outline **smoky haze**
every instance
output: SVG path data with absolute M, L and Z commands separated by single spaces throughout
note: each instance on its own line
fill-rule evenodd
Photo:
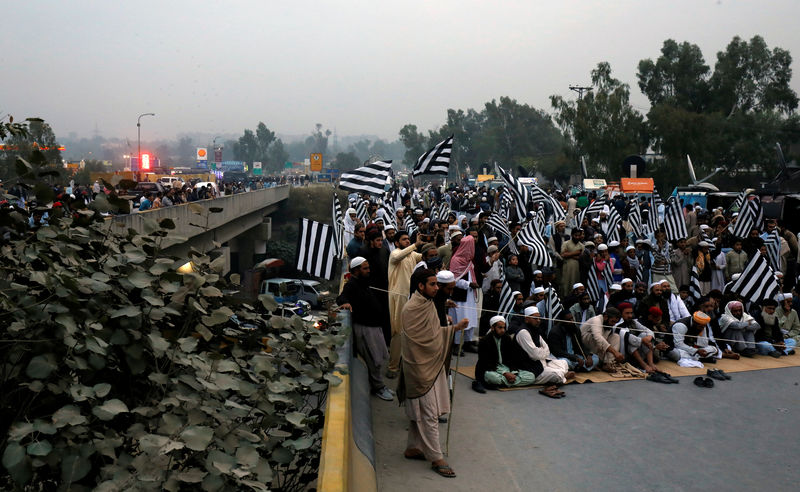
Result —
M 234 135 L 263 121 L 280 135 L 308 135 L 318 122 L 342 135 L 374 135 L 393 142 L 403 124 L 414 123 L 423 131 L 443 124 L 448 108 L 481 108 L 486 101 L 504 96 L 550 111 L 549 96 L 556 93 L 572 98 L 568 85 L 589 83 L 589 72 L 600 61 L 609 61 L 616 77 L 631 85 L 633 106 L 645 113 L 649 104 L 636 85 L 635 73 L 639 59 L 657 58 L 664 39 L 697 43 L 712 69 L 717 55 L 737 34 L 744 39 L 761 34 L 770 47 L 783 47 L 797 57 L 800 49 L 796 28 L 800 5 L 796 0 L 762 2 L 694 1 L 499 2 L 442 1 L 434 2 L 191 2 L 187 1 L 87 2 L 19 2 L 4 10 L 0 111 L 20 117 L 39 116 L 51 123 L 57 135 L 91 135 L 97 127 L 103 136 L 136 139 L 136 118 L 140 113 L 156 112 L 142 122 L 142 140 L 171 139 L 181 134 Z M 796 76 L 791 87 L 800 92 Z

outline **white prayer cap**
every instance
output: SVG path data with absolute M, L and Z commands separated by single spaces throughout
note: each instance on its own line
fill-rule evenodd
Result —
M 512 298 L 514 298 L 518 295 L 521 295 L 521 292 L 519 291 L 513 291 L 511 295 Z
M 584 284 L 580 283 L 577 283 L 573 284 L 572 288 L 573 290 L 577 289 L 581 287 L 585 287 Z
M 537 270 L 534 271 L 533 274 L 534 275 L 542 274 L 543 273 L 542 271 L 537 269 Z
M 608 250 L 608 246 L 605 244 L 601 244 L 596 248 L 600 251 L 604 251 Z
M 487 242 L 489 243 L 493 242 L 498 241 L 498 238 L 496 237 L 492 237 L 488 238 Z
M 419 215 L 423 214 L 423 210 L 421 209 L 415 209 L 414 212 L 414 214 L 421 214 Z
M 353 209 L 352 207 L 350 208 L 348 208 L 347 212 L 348 216 L 350 214 L 357 214 L 357 212 L 354 207 Z
M 535 314 L 539 314 L 539 310 L 534 306 L 528 306 L 524 311 L 524 315 L 527 316 L 531 316 Z
M 621 284 L 629 283 L 633 283 L 633 280 L 629 278 L 623 278 L 620 283 Z
M 710 247 L 710 245 L 709 243 L 705 241 L 702 241 L 697 245 L 702 248 L 703 247 Z
M 711 229 L 710 228 L 710 226 L 706 224 L 702 224 L 699 226 L 701 230 Z
M 459 230 L 454 230 L 454 231 L 450 233 L 450 238 L 452 239 L 459 236 L 461 236 L 464 234 Z
M 386 225 L 385 224 L 384 231 L 391 230 L 396 230 L 396 227 L 390 223 Z
M 660 281 L 660 285 L 661 285 L 665 284 L 670 285 L 670 283 L 667 279 L 663 279 Z
M 736 212 L 732 214 L 732 217 L 736 217 L 740 214 L 737 212 Z
M 614 240 L 608 244 L 608 247 L 613 248 L 617 247 L 621 244 L 618 241 Z
M 630 246 L 626 247 L 626 252 L 631 250 L 635 250 L 635 248 L 636 247 L 628 245 Z
M 623 289 L 622 288 L 620 285 L 620 284 L 615 283 L 611 285 L 610 289 L 613 290 L 619 291 Z
M 504 322 L 505 324 L 505 319 L 503 316 L 497 315 L 490 318 L 490 326 L 494 327 L 493 326 L 497 323 L 500 322 Z
M 449 225 L 448 228 L 449 231 L 458 230 L 460 231 L 460 226 L 458 225 Z
M 588 248 L 592 248 L 596 247 L 595 243 L 590 241 L 586 241 L 588 242 L 584 242 L 584 247 Z
M 493 253 L 498 251 L 498 247 L 496 245 L 492 245 L 487 249 L 487 253 L 489 254 L 493 254 Z
M 651 289 L 656 286 L 660 286 L 661 284 L 661 282 L 657 281 L 656 282 L 652 282 L 649 287 Z
M 784 276 L 782 272 L 776 272 L 775 275 L 777 277 L 782 278 Z
M 422 221 L 422 223 L 429 223 L 430 221 L 430 219 L 426 217 L 426 219 L 425 217 Z
M 545 292 L 545 289 L 541 287 L 536 287 L 533 291 L 532 293 L 535 294 L 541 294 Z
M 736 273 L 731 276 L 731 280 L 733 281 L 737 280 L 741 277 L 741 273 Z
M 437 273 L 436 278 L 438 283 L 445 284 L 449 284 L 455 282 L 455 278 L 454 274 L 450 271 L 446 270 L 442 270 Z
M 366 261 L 367 261 L 366 258 L 359 256 L 353 258 L 350 262 L 350 269 L 356 268 L 362 264 Z

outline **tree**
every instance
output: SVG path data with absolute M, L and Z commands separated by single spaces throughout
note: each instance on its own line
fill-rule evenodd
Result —
M 352 152 L 342 152 L 336 155 L 334 166 L 335 168 L 341 171 L 345 171 L 354 169 L 361 166 L 363 161 L 362 161 Z
M 259 145 L 255 134 L 250 129 L 245 129 L 242 137 L 240 137 L 234 148 L 234 153 L 236 160 L 245 161 L 248 167 L 250 167 L 254 161 L 258 160 L 259 152 Z
M 679 45 L 672 38 L 663 42 L 660 56 L 655 63 L 650 59 L 644 59 L 639 62 L 637 75 L 639 87 L 644 95 L 648 97 L 651 105 L 665 104 L 690 111 L 701 111 L 708 106 L 709 98 L 708 76 L 710 69 L 705 63 L 701 50 L 697 45 L 684 42 Z
M 630 91 L 629 86 L 612 77 L 610 64 L 601 61 L 591 73 L 592 85 L 594 89 L 578 101 L 568 101 L 557 95 L 551 96 L 551 104 L 555 111 L 555 118 L 571 145 L 571 153 L 576 162 L 580 155 L 588 156 L 588 165 L 592 172 L 615 175 L 611 170 L 622 162 L 627 155 L 644 153 L 648 147 L 649 139 L 642 115 L 630 103 Z
M 269 154 L 267 161 L 269 170 L 274 173 L 278 173 L 282 171 L 284 166 L 284 163 L 288 161 L 289 155 L 285 149 L 281 139 L 277 139 L 270 145 L 268 154 Z
M 428 140 L 421 134 L 417 131 L 417 126 L 412 124 L 407 124 L 401 128 L 399 132 L 400 139 L 406 149 L 404 156 L 403 164 L 411 169 L 415 165 L 417 160 L 427 149 L 425 146 Z
M 257 157 L 263 161 L 267 160 L 270 145 L 275 141 L 275 133 L 269 130 L 263 122 L 260 121 L 256 129 Z
M 309 148 L 308 154 L 313 153 L 322 153 L 324 154 L 327 149 L 328 137 L 333 133 L 328 129 L 322 130 L 323 125 L 320 123 L 315 124 L 315 131 L 306 139 L 306 143 Z
M 178 158 L 177 162 L 181 165 L 185 165 L 190 163 L 194 163 L 196 159 L 196 149 L 191 138 L 187 136 L 184 136 L 179 138 L 176 150 Z
M 2 151 L 0 151 L 0 179 L 6 180 L 16 175 L 15 167 L 18 158 L 22 158 L 41 166 L 49 166 L 51 175 L 63 178 L 63 171 L 60 146 L 50 125 L 39 118 L 28 118 L 24 127 L 10 122 L 10 126 L 3 124 L 5 136 Z

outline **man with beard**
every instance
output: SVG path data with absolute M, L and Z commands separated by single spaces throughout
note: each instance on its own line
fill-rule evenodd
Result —
M 787 355 L 789 351 L 793 349 L 795 345 L 795 341 L 790 338 L 785 339 L 776 313 L 778 302 L 772 299 L 767 299 L 761 302 L 761 310 L 754 317 L 755 321 L 760 325 L 761 329 L 756 332 L 756 348 L 760 355 L 769 355 L 778 359 L 781 355 Z
M 722 338 L 734 342 L 728 342 L 734 352 L 746 357 L 753 357 L 757 352 L 755 348 L 755 332 L 760 328 L 751 315 L 745 312 L 742 303 L 738 301 L 731 301 L 726 304 L 724 313 L 720 318 L 719 322 L 722 333 Z
M 454 252 L 455 252 L 459 245 L 463 236 L 462 232 L 456 228 L 450 231 L 450 242 L 438 248 L 438 255 L 442 260 L 443 268 L 448 269 L 450 261 Z
M 507 330 L 508 334 L 513 336 L 523 327 L 524 323 L 523 306 L 524 298 L 520 291 L 515 291 L 511 293 L 514 303 L 511 311 L 509 314 L 510 321 Z
M 623 278 L 620 284 L 621 290 L 614 292 L 609 299 L 609 304 L 612 306 L 616 306 L 623 302 L 627 302 L 631 304 L 635 307 L 638 302 L 633 291 L 633 281 L 629 278 Z
M 567 362 L 568 366 L 571 371 L 582 371 L 589 372 L 599 365 L 599 357 L 595 354 L 593 354 L 583 347 L 580 341 L 580 335 L 579 324 L 574 322 L 571 312 L 562 313 L 561 319 L 554 323 L 548 335 L 547 340 L 551 353 L 556 357 Z
M 662 295 L 662 289 L 660 280 L 651 284 L 649 294 L 643 298 L 641 300 L 638 304 L 636 313 L 639 318 L 643 318 L 647 316 L 649 309 L 654 306 L 659 307 L 659 308 L 663 314 L 662 322 L 667 328 L 672 324 L 669 315 L 669 307 L 666 300 Z
M 360 252 L 360 256 L 366 259 L 369 264 L 370 269 L 369 280 L 369 285 L 376 288 L 372 290 L 380 306 L 380 310 L 379 314 L 382 320 L 381 325 L 387 347 L 391 340 L 391 325 L 389 315 L 389 298 L 387 293 L 388 287 L 388 277 L 389 251 L 383 247 L 383 236 L 381 232 L 378 228 L 371 226 L 366 236 L 366 243 Z
M 569 379 L 574 378 L 574 372 L 569 371 L 569 366 L 565 361 L 556 359 L 550 352 L 548 345 L 545 341 L 538 309 L 532 305 L 524 309 L 524 326 L 517 334 L 515 339 L 526 355 L 520 365 L 520 369 L 527 370 L 535 375 L 534 384 L 546 385 L 545 395 L 551 397 L 560 397 L 553 394 L 558 392 L 556 385 L 565 383 Z
M 571 286 L 581 280 L 581 267 L 578 259 L 583 252 L 584 246 L 582 242 L 583 238 L 583 230 L 576 228 L 571 231 L 570 240 L 563 243 L 559 252 L 563 261 L 561 271 L 561 283 L 559 287 L 562 292 L 569 292 Z
M 442 270 L 436 273 L 436 276 L 439 289 L 434 299 L 434 303 L 441 326 L 446 326 L 451 323 L 447 313 L 450 308 L 455 307 L 455 303 L 450 298 L 456 285 L 456 280 L 454 274 L 447 270 Z
M 669 348 L 665 342 L 659 341 L 654 337 L 654 332 L 634 319 L 633 306 L 629 303 L 623 303 L 618 306 L 622 319 L 616 324 L 615 329 L 620 335 L 620 350 L 632 364 L 648 373 L 658 372 L 655 365 L 659 360 L 653 351 L 657 350 L 667 353 Z M 668 355 L 672 360 L 677 360 L 676 354 Z
M 573 319 L 579 326 L 595 316 L 596 314 L 594 307 L 591 302 L 589 293 L 584 291 L 578 298 L 578 302 L 573 304 L 569 311 Z
M 680 296 L 673 293 L 672 292 L 670 284 L 667 280 L 662 280 L 660 285 L 661 287 L 661 295 L 667 303 L 670 321 L 673 323 L 679 319 L 682 319 L 691 316 L 689 312 Z
M 384 231 L 385 239 L 383 240 L 383 244 L 384 248 L 391 253 L 395 248 L 394 239 L 396 232 L 396 228 L 392 224 L 388 224 L 384 226 Z
M 506 333 L 506 326 L 505 319 L 497 314 L 490 319 L 490 333 L 482 338 L 479 345 L 478 360 L 475 369 L 476 382 L 480 382 L 485 386 L 492 388 L 503 387 L 518 387 L 534 384 L 536 377 L 532 372 L 519 369 L 518 364 L 521 354 L 520 348 L 513 338 Z
M 713 362 L 717 355 L 720 351 L 712 334 L 708 326 L 711 319 L 707 314 L 701 311 L 697 311 L 689 317 L 676 321 L 672 326 L 673 340 L 676 351 L 681 359 L 687 359 Z
M 401 316 L 402 320 L 401 365 L 400 382 L 398 388 L 398 400 L 405 405 L 406 414 L 409 419 L 408 443 L 404 454 L 407 459 L 424 459 L 430 461 L 435 472 L 445 477 L 455 477 L 455 473 L 444 459 L 439 439 L 439 417 L 450 412 L 450 401 L 445 368 L 448 360 L 454 333 L 464 329 L 469 322 L 465 318 L 456 325 L 441 326 L 433 301 L 438 291 L 437 275 L 431 270 L 423 269 L 415 273 L 416 288 L 410 299 L 403 306 Z
M 606 309 L 605 313 L 593 317 L 584 322 L 580 327 L 581 335 L 581 340 L 584 347 L 589 349 L 590 352 L 598 355 L 604 371 L 613 372 L 613 364 L 624 362 L 625 356 L 619 352 L 620 340 L 619 334 L 614 332 L 613 327 L 621 318 L 620 311 L 612 307 Z
M 584 284 L 580 283 L 575 283 L 572 287 L 572 291 L 569 295 L 565 296 L 562 302 L 563 307 L 568 310 L 575 304 L 577 303 L 579 299 L 586 290 Z
M 399 370 L 401 348 L 400 343 L 400 334 L 402 330 L 401 312 L 408 298 L 410 279 L 415 266 L 422 258 L 422 254 L 417 251 L 424 244 L 418 239 L 418 243 L 411 243 L 407 232 L 399 231 L 395 236 L 396 249 L 390 253 L 389 260 L 388 276 L 389 290 L 392 294 L 389 297 L 389 301 L 391 328 L 390 355 L 387 371 L 387 377 L 392 378 L 396 377 Z
M 364 360 L 368 373 L 371 390 L 373 394 L 386 401 L 392 401 L 394 397 L 393 393 L 385 386 L 381 372 L 383 364 L 388 358 L 388 353 L 382 331 L 382 324 L 384 320 L 384 312 L 381 304 L 376 295 L 374 290 L 370 288 L 370 263 L 363 257 L 354 257 L 350 263 L 350 269 L 351 277 L 345 285 L 337 301 L 340 307 L 351 311 L 353 318 L 353 334 L 356 351 Z

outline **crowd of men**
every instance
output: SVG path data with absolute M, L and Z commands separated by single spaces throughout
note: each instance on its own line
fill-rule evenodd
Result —
M 565 395 L 560 387 L 578 372 L 605 371 L 615 374 L 640 374 L 655 382 L 670 384 L 678 381 L 659 368 L 659 361 L 670 360 L 684 366 L 702 367 L 721 358 L 791 355 L 800 336 L 799 298 L 794 290 L 799 251 L 797 236 L 773 218 L 754 225 L 743 238 L 733 234 L 737 210 L 707 210 L 692 204 L 681 205 L 686 236 L 668 241 L 664 226 L 637 235 L 627 213 L 637 206 L 645 222 L 650 214 L 664 215 L 664 204 L 634 196 L 598 197 L 595 193 L 553 191 L 539 208 L 562 206 L 565 218 L 542 224 L 542 240 L 550 260 L 537 265 L 531 246 L 518 238 L 523 225 L 533 219 L 534 211 L 498 225 L 491 217 L 502 209 L 504 189 L 406 186 L 392 190 L 381 200 L 352 193 L 343 223 L 350 272 L 338 302 L 352 311 L 356 348 L 367 364 L 372 391 L 381 399 L 404 401 L 410 426 L 406 458 L 427 460 L 441 476 L 456 476 L 442 457 L 437 425 L 450 410 L 446 379 L 451 356 L 461 357 L 464 351 L 478 353 L 473 389 L 484 394 L 486 389 L 542 384 L 541 394 L 554 399 Z M 780 238 L 779 262 L 770 271 L 779 287 L 774 297 L 752 300 L 730 289 L 756 255 L 768 256 L 765 234 Z M 709 369 L 708 374 L 717 379 L 727 378 L 723 371 Z M 622 220 L 609 225 L 609 215 L 616 212 Z M 400 376 L 395 393 L 386 383 Z M 395 204 L 386 207 L 391 195 Z M 542 215 L 554 217 L 551 209 Z

